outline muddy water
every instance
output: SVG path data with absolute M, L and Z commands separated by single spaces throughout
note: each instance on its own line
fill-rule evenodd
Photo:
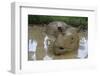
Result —
M 28 31 L 28 40 L 31 40 L 30 44 L 29 42 L 28 56 L 28 60 L 49 60 L 64 59 L 72 59 L 81 58 L 85 58 L 87 55 L 87 48 L 86 51 L 84 48 L 88 45 L 84 46 L 79 46 L 82 47 L 78 49 L 80 50 L 75 51 L 71 51 L 66 53 L 62 55 L 56 56 L 58 55 L 54 55 L 54 54 L 47 51 L 44 47 L 45 46 L 44 42 L 45 36 L 44 32 L 44 28 L 40 26 L 34 26 L 36 25 L 32 26 L 29 26 Z M 85 40 L 83 38 L 83 44 L 82 43 L 81 41 L 81 45 L 83 45 L 84 45 Z M 32 47 L 32 45 L 37 47 L 36 48 Z M 85 50 L 85 52 L 83 51 Z

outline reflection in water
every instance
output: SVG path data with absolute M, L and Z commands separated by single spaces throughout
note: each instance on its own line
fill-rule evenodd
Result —
M 88 55 L 88 47 L 87 49 L 88 43 L 87 45 L 88 41 L 88 39 L 87 41 L 85 37 L 84 37 L 82 38 L 81 38 L 80 42 L 80 46 L 78 50 L 78 54 L 77 57 L 81 59 L 82 58 L 86 58 Z
M 29 50 L 28 48 L 30 55 L 30 59 L 32 60 L 36 60 L 36 56 L 35 52 L 36 54 L 37 42 L 34 40 L 30 39 L 29 42 Z
M 47 35 L 46 35 L 44 39 L 44 49 L 46 54 L 43 59 L 44 60 L 52 60 L 52 58 L 50 56 L 49 57 L 47 53 L 48 49 L 48 39 L 49 39 Z
M 81 59 L 83 59 L 87 57 L 88 55 L 88 51 L 87 47 L 88 43 L 87 45 L 88 39 L 87 41 L 85 37 L 84 37 L 82 38 L 81 38 L 80 42 L 80 46 L 77 53 L 77 57 Z M 29 42 L 29 51 L 30 55 L 29 53 L 30 57 L 30 60 L 36 60 L 36 54 L 37 42 L 34 40 L 30 39 Z M 50 57 L 47 52 L 48 52 L 48 36 L 45 36 L 44 39 L 44 45 L 45 57 L 44 55 L 43 60 L 53 60 L 53 57 Z
M 37 43 L 35 40 L 30 39 L 29 42 L 29 51 L 34 51 L 35 52 L 36 51 Z

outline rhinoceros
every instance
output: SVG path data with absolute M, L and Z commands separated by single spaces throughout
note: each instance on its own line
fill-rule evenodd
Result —
M 48 37 L 48 43 L 49 41 L 48 47 L 48 51 L 49 51 L 55 54 L 56 55 L 61 55 L 68 52 L 69 50 L 69 52 L 72 51 L 77 51 L 79 47 L 79 37 L 77 28 L 73 27 L 69 25 L 64 22 L 60 21 L 56 21 L 52 22 L 48 24 L 46 29 L 46 33 Z

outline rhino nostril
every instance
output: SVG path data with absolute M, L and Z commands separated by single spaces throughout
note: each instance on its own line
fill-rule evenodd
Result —
M 64 48 L 63 47 L 59 47 L 59 49 L 63 50 Z

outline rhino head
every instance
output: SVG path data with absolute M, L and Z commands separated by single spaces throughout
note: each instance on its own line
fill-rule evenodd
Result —
M 55 22 L 52 22 L 47 25 L 47 29 L 46 32 L 49 38 L 48 40 L 50 43 L 48 46 L 48 51 L 52 51 L 55 55 L 60 55 L 68 52 L 69 51 L 74 51 L 78 50 L 79 44 L 79 38 L 78 34 L 77 29 L 71 26 L 70 26 L 63 22 L 57 21 L 53 21 Z

